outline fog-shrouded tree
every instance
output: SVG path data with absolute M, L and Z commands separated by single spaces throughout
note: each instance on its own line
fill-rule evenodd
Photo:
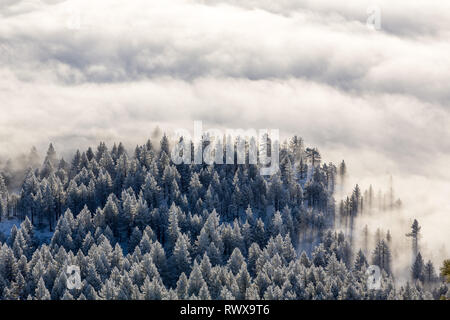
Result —
M 389 274 L 391 271 L 391 253 L 389 248 L 387 244 L 384 239 L 381 239 L 376 245 L 376 247 L 372 254 L 372 264 L 379 266 L 384 271 Z
M 406 236 L 411 238 L 412 244 L 412 252 L 414 260 L 417 256 L 419 251 L 419 244 L 420 232 L 421 228 L 418 222 L 415 218 L 411 227 L 411 232 L 407 234 L 406 235 Z
M 424 262 L 420 252 L 419 252 L 416 257 L 414 264 L 413 262 L 412 271 L 412 279 L 416 281 L 419 280 L 423 282 L 425 278 L 424 271 Z

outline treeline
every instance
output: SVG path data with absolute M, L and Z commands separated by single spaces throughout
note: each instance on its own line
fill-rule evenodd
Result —
M 280 147 L 280 172 L 270 177 L 260 176 L 259 165 L 245 164 L 237 165 L 174 165 L 170 160 L 170 148 L 168 138 L 164 135 L 156 149 L 150 140 L 144 145 L 136 147 L 133 154 L 129 155 L 121 143 L 110 149 L 102 142 L 96 150 L 77 151 L 70 162 L 58 158 L 51 144 L 41 167 L 28 169 L 19 194 L 10 193 L 4 178 L 0 178 L 1 217 L 5 219 L 17 218 L 24 220 L 20 228 L 13 227 L 8 238 L 4 237 L 0 253 L 0 297 L 4 299 L 319 299 L 425 299 L 438 298 L 446 293 L 446 287 L 442 286 L 430 293 L 424 290 L 419 281 L 396 290 L 389 268 L 382 268 L 382 290 L 369 290 L 366 283 L 368 260 L 363 252 L 353 255 L 352 242 L 341 233 L 331 232 L 337 220 L 344 219 L 336 209 L 333 194 L 340 178 L 335 165 L 322 163 L 318 149 L 304 148 L 302 139 L 295 137 Z M 81 289 L 68 289 L 66 269 L 70 265 L 80 266 L 82 283 Z M 54 233 L 49 244 L 39 243 L 35 236 L 35 228 L 47 228 Z M 388 252 L 377 247 L 370 258 L 374 262 Z

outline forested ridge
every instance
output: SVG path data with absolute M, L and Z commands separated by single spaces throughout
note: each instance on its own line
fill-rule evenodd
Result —
M 121 143 L 110 148 L 103 142 L 95 150 L 77 151 L 70 161 L 58 158 L 51 144 L 43 163 L 38 162 L 36 149 L 22 161 L 20 167 L 27 170 L 14 170 L 11 163 L 6 164 L 0 177 L 0 223 L 14 219 L 22 221 L 19 228 L 14 225 L 8 235 L 0 235 L 0 298 L 7 299 L 438 299 L 446 295 L 448 290 L 431 262 L 424 262 L 417 245 L 421 228 L 416 220 L 409 234 L 416 259 L 411 268 L 411 281 L 401 286 L 396 285 L 391 269 L 393 257 L 390 246 L 390 234 L 377 230 L 374 247 L 355 245 L 354 219 L 375 210 L 392 210 L 401 207 L 401 201 L 394 199 L 392 191 L 377 194 L 370 188 L 364 192 L 356 185 L 351 194 L 336 203 L 335 195 L 342 192 L 347 169 L 344 161 L 338 165 L 323 162 L 317 148 L 304 148 L 302 138 L 294 137 L 280 147 L 280 172 L 270 177 L 260 176 L 259 165 L 245 164 L 176 164 L 171 163 L 171 146 L 165 134 L 157 146 L 151 141 L 135 148 L 134 152 L 127 152 Z M 367 288 L 367 267 L 373 263 L 381 267 L 381 290 Z M 68 289 L 66 269 L 70 265 L 80 266 L 82 284 L 80 289 Z M 35 235 L 43 229 L 53 233 L 47 243 Z

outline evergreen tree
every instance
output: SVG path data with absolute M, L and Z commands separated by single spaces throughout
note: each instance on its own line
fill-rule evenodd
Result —
M 391 270 L 391 255 L 390 250 L 385 241 L 383 239 L 379 241 L 378 242 L 374 251 L 372 255 L 372 264 L 379 266 L 384 271 L 389 274 Z
M 425 265 L 424 268 L 424 281 L 430 284 L 436 281 L 436 274 L 435 269 L 433 264 L 430 259 Z
M 35 299 L 38 300 L 50 300 L 50 294 L 48 290 L 45 285 L 44 281 L 41 276 L 38 282 L 38 284 L 34 294 Z
M 364 267 L 367 267 L 368 265 L 366 258 L 362 250 L 359 250 L 359 251 L 356 258 L 354 265 L 355 270 L 361 271 Z
M 424 280 L 424 263 L 421 255 L 420 252 L 419 252 L 412 267 L 412 279 L 415 280 L 419 280 L 423 282 Z
M 171 260 L 172 259 L 171 263 L 174 277 L 176 280 L 180 274 L 184 272 L 185 273 L 189 273 L 190 270 L 191 260 L 190 254 L 188 248 L 188 243 L 185 236 L 182 235 L 177 239 Z

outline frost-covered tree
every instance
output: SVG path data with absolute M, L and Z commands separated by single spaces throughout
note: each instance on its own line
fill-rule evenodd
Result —
M 379 266 L 380 268 L 381 269 L 388 273 L 392 272 L 391 271 L 391 255 L 390 250 L 388 246 L 384 240 L 380 240 L 377 244 L 375 249 L 372 254 L 372 264 Z
M 413 280 L 417 280 L 424 281 L 425 276 L 424 275 L 424 262 L 420 252 L 419 252 L 412 267 L 412 278 Z

